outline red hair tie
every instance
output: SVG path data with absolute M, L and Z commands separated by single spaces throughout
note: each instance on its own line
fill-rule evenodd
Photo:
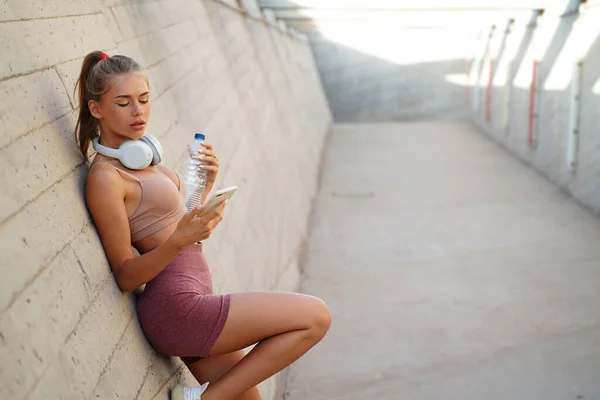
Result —
M 103 59 L 109 58 L 108 54 L 104 53 L 102 53 L 99 58 L 101 60 L 105 60 Z

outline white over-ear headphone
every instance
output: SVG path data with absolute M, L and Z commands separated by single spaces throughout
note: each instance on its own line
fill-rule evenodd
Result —
M 95 151 L 105 156 L 118 159 L 125 167 L 135 170 L 140 170 L 149 166 L 150 164 L 155 165 L 161 162 L 163 154 L 163 150 L 159 141 L 153 135 L 147 134 L 136 140 L 129 140 L 121 144 L 118 149 L 110 148 L 99 144 L 99 137 L 93 138 L 93 147 Z

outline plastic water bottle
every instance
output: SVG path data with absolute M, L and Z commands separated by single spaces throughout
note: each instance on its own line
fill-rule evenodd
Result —
M 186 204 L 186 208 L 190 210 L 201 205 L 202 197 L 206 186 L 207 178 L 207 171 L 198 167 L 206 164 L 198 158 L 202 156 L 198 152 L 199 149 L 203 147 L 202 144 L 205 139 L 205 135 L 201 133 L 195 133 L 193 142 L 189 145 L 189 157 L 183 165 L 181 171 L 185 181 L 187 189 Z

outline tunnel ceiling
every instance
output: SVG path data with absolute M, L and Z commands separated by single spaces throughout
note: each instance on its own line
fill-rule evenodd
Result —
M 397 26 L 421 28 L 440 27 L 468 27 L 485 25 L 510 18 L 530 18 L 533 12 L 550 8 L 558 9 L 562 12 L 578 5 L 579 1 L 567 0 L 413 0 L 259 0 L 259 4 L 265 9 L 271 9 L 277 19 L 285 21 L 288 25 L 307 31 L 318 30 L 320 24 L 329 23 L 359 24 L 364 23 L 390 23 Z

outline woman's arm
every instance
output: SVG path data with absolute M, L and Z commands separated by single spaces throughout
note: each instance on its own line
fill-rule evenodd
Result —
M 128 292 L 153 279 L 178 253 L 181 249 L 181 245 L 176 245 L 170 238 L 163 244 L 151 251 L 138 257 L 134 256 L 131 245 L 130 229 L 125 204 L 125 188 L 122 179 L 116 170 L 98 165 L 88 176 L 86 188 L 86 202 L 100 236 L 105 252 L 118 285 L 123 291 Z
M 100 236 L 106 254 L 118 285 L 124 292 L 130 292 L 157 276 L 182 249 L 192 244 L 210 237 L 215 228 L 223 218 L 226 202 L 198 217 L 202 210 L 200 207 L 187 213 L 180 219 L 174 232 L 165 242 L 148 253 L 135 257 L 131 247 L 130 231 L 125 204 L 126 191 L 119 173 L 113 169 L 98 165 L 94 171 L 88 175 L 86 190 L 86 202 Z
M 125 292 L 131 292 L 141 285 L 148 282 L 158 275 L 174 258 L 182 249 L 173 243 L 171 239 L 169 239 L 151 251 L 140 256 L 126 259 L 116 268 L 112 268 L 119 287 Z

